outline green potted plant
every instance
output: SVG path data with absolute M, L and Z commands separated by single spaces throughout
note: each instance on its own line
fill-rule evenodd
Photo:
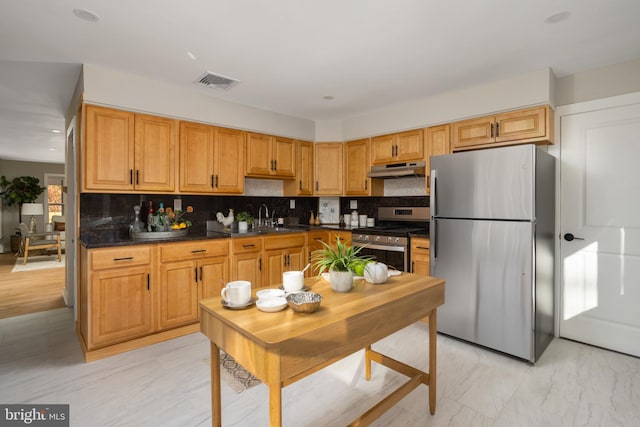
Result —
M 44 192 L 46 188 L 39 185 L 39 179 L 35 177 L 29 176 L 16 177 L 9 181 L 4 175 L 0 177 L 0 187 L 2 190 L 0 193 L 0 197 L 5 201 L 7 206 L 18 206 L 19 210 L 19 222 L 22 222 L 21 213 L 22 204 L 35 202 L 40 194 Z
M 319 270 L 319 275 L 325 271 L 329 271 L 329 279 L 332 289 L 337 292 L 346 292 L 350 291 L 353 285 L 353 279 L 355 267 L 373 259 L 373 257 L 358 255 L 363 247 L 355 247 L 344 244 L 338 236 L 335 247 L 334 247 L 322 241 L 323 249 L 316 250 L 312 255 L 312 260 L 315 269 Z
M 235 216 L 235 218 L 238 222 L 238 228 L 239 232 L 245 232 L 248 230 L 248 226 L 253 223 L 253 216 L 246 211 L 242 211 Z

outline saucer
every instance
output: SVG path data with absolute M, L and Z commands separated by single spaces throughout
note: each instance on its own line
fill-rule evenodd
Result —
M 286 295 L 287 294 L 295 293 L 304 292 L 308 291 L 310 289 L 306 286 L 304 286 L 300 289 L 295 291 L 290 291 L 290 292 L 285 290 Z M 280 285 L 278 289 L 283 290 L 284 290 L 284 289 L 283 285 Z
M 247 308 L 251 306 L 256 303 L 256 299 L 252 297 L 248 303 L 241 305 L 233 305 L 229 303 L 225 300 L 221 300 L 223 307 L 227 308 L 228 309 L 235 309 L 237 310 Z

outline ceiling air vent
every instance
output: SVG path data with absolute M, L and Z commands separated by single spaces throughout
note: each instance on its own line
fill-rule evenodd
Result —
M 196 84 L 204 86 L 223 90 L 227 90 L 239 83 L 239 81 L 220 75 L 207 71 L 196 79 L 195 82 Z

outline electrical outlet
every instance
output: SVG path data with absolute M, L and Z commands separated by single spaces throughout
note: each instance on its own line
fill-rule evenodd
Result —
M 174 199 L 173 202 L 173 207 L 174 211 L 181 211 L 182 209 L 182 199 Z
M 296 200 L 292 199 L 290 201 L 290 209 L 295 209 L 295 201 Z
M 357 209 L 357 200 L 350 200 L 350 209 Z

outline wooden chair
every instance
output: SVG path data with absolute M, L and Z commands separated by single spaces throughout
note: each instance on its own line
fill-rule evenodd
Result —
M 58 261 L 61 262 L 61 241 L 59 232 L 47 233 L 30 233 L 27 225 L 21 222 L 20 227 L 24 260 L 24 264 L 26 264 L 28 259 L 29 251 L 32 251 L 46 249 L 57 249 Z M 55 236 L 55 239 L 51 239 L 52 236 Z

